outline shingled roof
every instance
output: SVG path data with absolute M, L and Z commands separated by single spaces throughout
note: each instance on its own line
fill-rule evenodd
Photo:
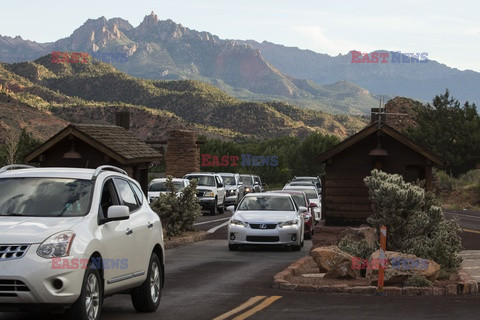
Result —
M 401 133 L 386 124 L 381 124 L 380 128 L 377 123 L 373 123 L 354 135 L 341 142 L 332 148 L 314 158 L 315 161 L 319 163 L 323 163 L 348 148 L 349 148 L 367 137 L 380 131 L 408 147 L 409 148 L 420 154 L 434 163 L 439 166 L 445 166 L 445 161 L 430 151 Z
M 129 131 L 121 127 L 112 125 L 82 124 L 71 124 L 52 137 L 39 147 L 26 156 L 26 161 L 30 162 L 37 157 L 70 135 L 74 136 L 104 153 L 113 159 L 123 164 L 127 164 L 141 162 L 153 162 L 161 159 L 162 155 L 144 142 L 136 137 Z

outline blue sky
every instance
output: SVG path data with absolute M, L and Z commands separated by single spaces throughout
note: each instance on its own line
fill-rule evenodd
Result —
M 152 10 L 162 19 L 170 19 L 192 29 L 210 32 L 222 38 L 267 41 L 333 55 L 344 54 L 351 50 L 367 52 L 379 49 L 407 52 L 428 52 L 428 58 L 462 70 L 468 69 L 480 72 L 480 62 L 477 54 L 480 50 L 480 2 L 473 0 L 438 1 L 430 0 L 365 0 L 361 1 L 339 0 L 245 0 L 238 1 L 220 0 L 179 0 L 175 1 L 153 0 L 94 0 L 72 1 L 32 0 L 4 1 L 0 7 L 0 34 L 10 36 L 19 35 L 23 38 L 39 42 L 49 42 L 68 36 L 89 18 L 97 18 L 103 16 L 107 18 L 122 17 L 136 27 Z

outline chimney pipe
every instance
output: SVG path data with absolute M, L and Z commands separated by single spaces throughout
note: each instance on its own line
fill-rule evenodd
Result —
M 130 112 L 128 111 L 119 111 L 115 112 L 115 120 L 116 120 L 115 124 L 118 126 L 122 127 L 127 130 L 131 129 L 130 128 Z

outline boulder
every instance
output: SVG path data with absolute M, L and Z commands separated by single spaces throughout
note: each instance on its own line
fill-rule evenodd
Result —
M 344 230 L 339 234 L 341 238 L 345 237 L 346 236 L 350 237 L 350 239 L 357 241 L 362 241 L 360 240 L 365 239 L 369 247 L 375 247 L 376 243 L 376 240 L 375 229 L 371 227 L 365 226 L 367 225 L 363 225 L 359 227 L 349 227 Z
M 338 265 L 346 261 L 351 263 L 352 259 L 352 256 L 338 248 L 338 246 L 332 246 L 320 247 L 314 249 L 309 253 L 313 258 L 317 264 L 321 273 L 327 272 L 331 270 Z
M 403 284 L 411 275 L 419 275 L 423 276 L 432 282 L 435 281 L 440 271 L 440 265 L 434 261 L 420 258 L 413 254 L 408 254 L 391 251 L 386 251 L 385 258 L 388 262 L 385 271 L 385 284 L 388 285 Z M 372 284 L 376 284 L 378 279 L 378 268 L 367 268 L 366 277 Z M 380 251 L 376 250 L 370 257 L 369 261 L 380 261 Z M 375 265 L 375 263 L 371 263 L 371 265 Z
M 338 264 L 329 271 L 324 275 L 324 278 L 331 279 L 355 279 L 360 277 L 360 270 L 355 270 L 351 268 L 351 260 L 349 261 L 343 261 Z

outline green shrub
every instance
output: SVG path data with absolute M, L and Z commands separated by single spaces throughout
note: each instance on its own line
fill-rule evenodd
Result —
M 167 194 L 161 194 L 152 204 L 152 208 L 159 216 L 166 231 L 168 236 L 175 236 L 180 234 L 184 231 L 188 231 L 193 230 L 193 224 L 196 219 L 201 216 L 201 207 L 198 203 L 196 196 L 195 198 L 197 183 L 193 180 L 189 184 L 182 192 L 180 196 L 177 195 L 178 190 L 172 182 L 172 176 L 167 176 L 166 186 L 169 191 Z
M 424 287 L 431 286 L 432 284 L 432 282 L 427 279 L 423 276 L 419 275 L 413 275 L 407 279 L 405 283 L 405 286 L 414 287 Z
M 359 257 L 363 259 L 369 259 L 371 255 L 376 249 L 368 245 L 367 241 L 364 239 L 357 241 L 353 239 L 348 235 L 341 239 L 338 245 L 339 248 L 355 257 Z
M 437 277 L 437 280 L 449 280 L 452 274 L 451 272 L 448 272 L 442 269 L 441 269 Z
M 369 223 L 378 231 L 383 224 L 387 227 L 387 250 L 414 254 L 420 257 L 434 260 L 440 264 L 443 269 L 450 271 L 457 269 L 462 261 L 458 254 L 461 249 L 461 240 L 459 236 L 460 228 L 457 219 L 446 220 L 440 205 L 431 192 L 427 192 L 417 185 L 404 182 L 403 177 L 396 174 L 389 174 L 374 169 L 369 176 L 364 179 L 365 183 L 369 190 L 373 213 L 368 219 Z

